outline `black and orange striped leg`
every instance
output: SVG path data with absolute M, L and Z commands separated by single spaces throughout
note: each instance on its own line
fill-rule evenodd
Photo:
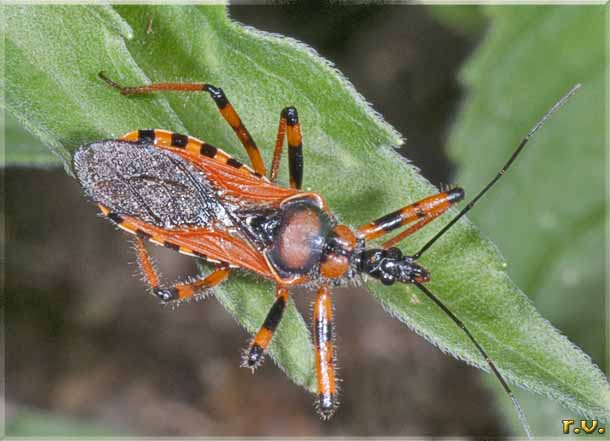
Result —
M 142 271 L 154 294 L 164 303 L 176 302 L 178 303 L 191 298 L 197 293 L 215 286 L 227 279 L 230 271 L 228 265 L 224 264 L 219 264 L 214 271 L 205 277 L 201 278 L 189 283 L 180 283 L 168 288 L 162 288 L 159 282 L 159 278 L 153 264 L 149 254 L 145 247 L 144 241 L 140 237 L 136 237 L 135 242 L 135 247 L 139 264 Z
M 338 396 L 337 381 L 335 374 L 335 358 L 333 340 L 333 333 L 334 327 L 332 305 L 329 288 L 326 284 L 319 288 L 313 309 L 313 332 L 315 356 L 317 379 L 317 409 L 322 419 L 329 419 L 334 413 L 338 405 L 337 396 Z
M 121 95 L 130 95 L 147 94 L 162 91 L 197 92 L 207 92 L 214 101 L 223 117 L 231 127 L 245 148 L 255 171 L 264 176 L 267 172 L 260 152 L 255 142 L 249 132 L 243 124 L 239 116 L 232 105 L 227 98 L 222 89 L 206 83 L 176 83 L 166 82 L 140 86 L 126 87 L 120 85 L 110 79 L 101 71 L 99 75 L 101 79 L 114 88 L 120 91 Z
M 284 138 L 287 137 L 289 152 L 289 172 L 291 188 L 301 189 L 303 173 L 302 135 L 297 110 L 293 107 L 286 107 L 281 113 L 271 169 L 270 172 L 270 181 L 275 182 L 277 178 L 283 147 Z
M 393 246 L 408 236 L 414 233 L 449 209 L 453 205 L 463 199 L 464 195 L 463 189 L 459 188 L 454 189 L 428 197 L 393 212 L 371 222 L 358 227 L 357 231 L 360 237 L 369 240 L 375 239 L 384 235 L 411 222 L 417 222 L 383 244 L 383 248 L 388 248 Z
M 223 117 L 231 127 L 245 148 L 255 171 L 259 173 L 263 176 L 266 174 L 266 169 L 259 149 L 249 132 L 242 122 L 239 116 L 232 105 L 229 101 L 221 88 L 206 84 L 203 88 L 204 91 L 208 92 L 216 104 L 220 112 Z
M 278 286 L 276 288 L 276 299 L 268 313 L 261 327 L 255 336 L 251 341 L 248 348 L 244 353 L 242 367 L 250 368 L 254 371 L 262 362 L 266 351 L 281 320 L 289 297 L 289 289 Z

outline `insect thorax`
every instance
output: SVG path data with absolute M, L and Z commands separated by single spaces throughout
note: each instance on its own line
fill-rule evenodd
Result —
M 318 205 L 316 201 L 306 197 L 287 201 L 278 209 L 263 210 L 249 215 L 246 221 L 261 247 L 268 262 L 280 278 L 288 279 L 315 271 L 319 263 L 325 247 L 327 237 L 334 222 Z

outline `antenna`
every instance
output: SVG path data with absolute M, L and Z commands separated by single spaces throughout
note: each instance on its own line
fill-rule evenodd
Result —
M 418 282 L 413 283 L 425 294 L 442 310 L 452 319 L 457 326 L 461 328 L 474 345 L 485 360 L 490 369 L 501 384 L 503 388 L 510 398 L 516 413 L 521 423 L 529 441 L 533 441 L 531 430 L 520 405 L 506 381 L 490 358 L 486 352 L 474 337 L 462 321 L 436 296 L 422 284 Z
M 434 236 L 416 253 L 411 257 L 416 260 L 420 258 L 422 254 L 426 251 L 442 236 L 461 218 L 472 209 L 482 196 L 490 190 L 500 178 L 504 175 L 528 142 L 543 124 L 558 110 L 581 88 L 581 84 L 576 84 L 572 89 L 556 102 L 550 109 L 532 128 L 519 144 L 507 162 L 491 181 L 444 227 Z

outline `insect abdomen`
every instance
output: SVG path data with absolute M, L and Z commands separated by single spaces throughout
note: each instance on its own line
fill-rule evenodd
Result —
M 218 222 L 228 222 L 224 208 L 216 198 L 216 188 L 209 182 L 204 173 L 178 155 L 146 143 L 137 143 L 115 140 L 109 140 L 91 143 L 82 147 L 75 153 L 74 166 L 78 178 L 86 193 L 96 202 L 108 207 L 110 211 L 140 219 L 147 223 L 166 229 L 172 229 L 188 227 L 205 227 Z

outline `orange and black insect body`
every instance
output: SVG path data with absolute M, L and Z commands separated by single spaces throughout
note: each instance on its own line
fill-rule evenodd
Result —
M 165 91 L 208 92 L 246 150 L 253 167 L 242 164 L 220 149 L 198 139 L 161 130 L 141 130 L 128 133 L 118 140 L 97 141 L 81 147 L 75 154 L 74 167 L 77 177 L 88 196 L 98 204 L 103 214 L 122 229 L 135 235 L 137 256 L 142 270 L 154 294 L 163 302 L 180 302 L 205 292 L 228 278 L 233 267 L 248 270 L 276 283 L 276 299 L 267 316 L 245 352 L 241 365 L 254 369 L 260 364 L 282 318 L 292 287 L 303 285 L 318 288 L 313 310 L 313 332 L 318 392 L 317 407 L 322 418 L 330 418 L 337 407 L 337 384 L 333 338 L 333 311 L 330 287 L 359 280 L 361 275 L 367 275 L 389 285 L 396 282 L 414 284 L 453 320 L 465 333 L 481 354 L 510 397 L 529 437 L 530 432 L 520 407 L 503 377 L 470 331 L 443 302 L 424 286 L 431 274 L 416 262 L 426 250 L 476 203 L 507 170 L 528 140 L 544 121 L 574 93 L 578 86 L 561 99 L 533 128 L 495 178 L 452 220 L 414 255 L 405 255 L 394 245 L 441 215 L 464 197 L 464 190 L 457 188 L 428 197 L 357 228 L 338 223 L 321 195 L 300 191 L 303 174 L 302 136 L 297 110 L 288 106 L 281 113 L 269 178 L 257 145 L 222 90 L 208 84 L 163 83 L 134 87 L 121 87 L 100 73 L 102 79 L 125 95 Z M 145 240 L 214 263 L 213 272 L 201 279 L 169 287 L 161 285 L 145 246 Z M 285 137 L 288 145 L 290 188 L 282 188 L 276 182 Z M 367 242 L 406 226 L 404 230 L 377 248 L 367 246 Z

